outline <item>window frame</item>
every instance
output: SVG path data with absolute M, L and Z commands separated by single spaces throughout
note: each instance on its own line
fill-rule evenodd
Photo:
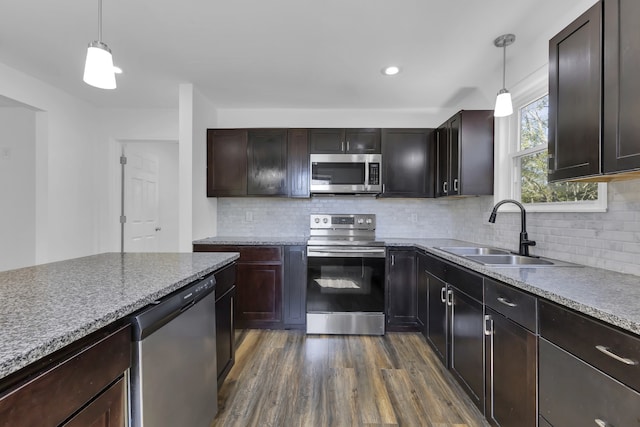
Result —
M 507 117 L 495 119 L 495 144 L 494 199 L 495 203 L 503 199 L 514 199 L 520 201 L 520 179 L 519 168 L 516 164 L 517 160 L 524 155 L 531 154 L 546 149 L 546 145 L 519 151 L 520 139 L 519 129 L 521 108 L 545 96 L 548 92 L 548 68 L 545 66 L 535 72 L 522 82 L 512 88 L 512 94 L 514 114 Z M 527 210 L 533 212 L 607 212 L 607 183 L 598 183 L 598 199 L 594 201 L 572 202 L 523 203 Z M 501 207 L 501 211 L 517 211 L 516 207 L 508 204 Z

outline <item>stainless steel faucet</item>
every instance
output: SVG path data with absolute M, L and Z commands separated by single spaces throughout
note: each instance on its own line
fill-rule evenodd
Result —
M 521 230 L 519 240 L 519 255 L 525 256 L 529 256 L 529 246 L 535 246 L 536 242 L 528 239 L 528 235 L 526 229 L 526 210 L 522 204 L 515 200 L 509 199 L 505 199 L 495 204 L 491 213 L 488 221 L 491 223 L 495 223 L 498 209 L 500 206 L 506 203 L 512 203 L 519 207 L 521 211 Z

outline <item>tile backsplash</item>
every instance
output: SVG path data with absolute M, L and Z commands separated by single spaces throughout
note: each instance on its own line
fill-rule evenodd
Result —
M 377 199 L 370 197 L 336 196 L 305 199 L 265 198 L 218 198 L 218 231 L 220 236 L 308 236 L 309 213 L 373 213 L 377 215 L 377 237 L 420 238 L 451 238 L 517 250 L 520 227 L 520 213 L 500 213 L 494 225 L 487 222 L 493 203 L 493 196 L 456 199 Z M 530 239 L 537 241 L 537 246 L 531 248 L 531 254 L 539 255 L 611 270 L 640 275 L 640 180 L 610 183 L 608 189 L 608 211 L 603 213 L 527 213 L 527 229 Z

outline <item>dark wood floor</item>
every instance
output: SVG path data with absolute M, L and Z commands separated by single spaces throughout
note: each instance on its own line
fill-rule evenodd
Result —
M 484 419 L 471 402 L 443 371 L 439 362 L 420 334 L 406 333 L 389 333 L 383 337 L 351 336 L 308 336 L 300 331 L 247 330 L 240 333 L 235 365 L 219 392 L 219 412 L 214 422 L 214 426 L 421 426 L 486 426 Z

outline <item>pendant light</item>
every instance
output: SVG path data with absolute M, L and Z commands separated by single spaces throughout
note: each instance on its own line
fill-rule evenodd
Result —
M 506 88 L 505 78 L 506 72 L 506 47 L 514 43 L 515 41 L 515 35 L 511 34 L 504 34 L 494 40 L 494 45 L 499 48 L 503 48 L 503 84 L 497 95 L 494 111 L 494 117 L 503 117 L 511 115 L 513 113 L 513 109 L 511 95 Z
M 108 46 L 102 42 L 102 0 L 98 0 L 99 39 L 90 43 L 88 47 L 83 80 L 88 84 L 95 87 L 103 89 L 116 89 L 116 84 L 112 53 Z

